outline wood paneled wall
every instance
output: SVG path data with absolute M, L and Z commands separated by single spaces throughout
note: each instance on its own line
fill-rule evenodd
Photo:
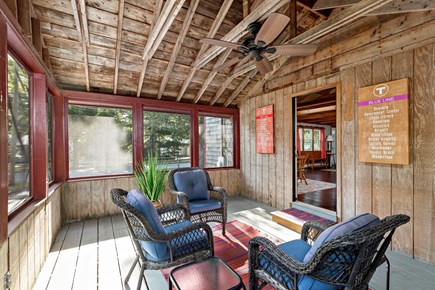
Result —
M 286 88 L 247 100 L 241 107 L 241 187 L 241 194 L 267 203 L 280 209 L 290 206 L 292 183 L 292 170 L 291 101 L 292 95 L 327 84 L 339 83 L 337 101 L 337 216 L 343 219 L 364 212 L 371 212 L 381 217 L 402 212 L 411 217 L 411 222 L 396 231 L 392 245 L 394 249 L 414 257 L 435 264 L 435 132 L 432 127 L 435 122 L 435 44 L 430 44 L 343 69 L 339 72 L 326 77 L 311 79 L 307 77 Z M 357 113 L 357 88 L 402 78 L 410 78 L 410 165 L 395 165 L 358 162 Z M 275 104 L 275 155 L 257 154 L 255 146 L 255 108 L 270 104 Z
M 88 180 L 70 181 L 64 184 L 62 192 L 62 200 L 63 218 L 65 222 L 100 217 L 120 213 L 119 209 L 112 201 L 110 195 L 110 190 L 116 187 L 124 189 L 128 191 L 137 187 L 136 183 L 133 177 L 124 177 L 122 178 L 115 178 Z M 240 170 L 236 169 L 227 169 L 223 170 L 210 170 L 209 173 L 213 184 L 225 188 L 229 196 L 238 194 L 239 190 Z M 162 204 L 168 204 L 175 201 L 170 193 L 168 187 L 162 196 Z
M 61 187 L 51 194 L 46 200 L 34 206 L 33 212 L 22 222 L 16 228 L 0 246 L 0 271 L 3 282 L 3 275 L 9 270 L 12 275 L 12 290 L 26 290 L 32 288 L 45 261 L 51 247 L 62 224 L 61 211 Z

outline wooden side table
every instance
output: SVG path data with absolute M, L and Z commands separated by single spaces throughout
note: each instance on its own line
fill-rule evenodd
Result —
M 176 267 L 170 272 L 169 281 L 169 290 L 173 287 L 178 290 L 188 290 L 193 289 L 197 290 L 222 289 L 232 289 L 230 290 L 246 289 L 239 275 L 223 261 L 217 257 L 213 256 L 198 262 L 194 262 Z

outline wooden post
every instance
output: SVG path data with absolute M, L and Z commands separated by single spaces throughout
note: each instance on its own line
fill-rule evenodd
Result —
M 46 197 L 47 191 L 47 125 L 46 94 L 46 78 L 45 74 L 32 73 L 31 82 L 31 101 L 32 105 L 31 108 L 32 112 L 31 119 L 31 140 L 32 144 L 31 151 L 32 160 L 31 164 L 32 170 L 32 176 L 31 180 L 32 182 L 32 193 L 35 199 L 41 199 Z
M 18 21 L 20 25 L 22 28 L 23 35 L 31 41 L 32 35 L 31 15 L 30 12 L 30 0 L 17 0 L 18 14 Z
M 35 18 L 31 18 L 32 36 L 33 44 L 36 49 L 41 56 L 42 54 L 43 42 L 41 30 L 40 20 Z
M 289 28 L 289 39 L 292 39 L 297 36 L 297 11 L 296 6 L 297 8 L 296 2 L 298 1 L 294 0 L 291 0 L 289 6 L 289 12 L 288 16 L 290 17 Z
M 0 15 L 0 31 L 6 32 L 0 34 L 0 72 L 2 72 L 0 75 L 0 140 L 7 140 L 8 136 L 8 127 L 7 100 L 6 101 L 7 92 L 7 26 L 2 15 Z M 8 189 L 7 185 L 8 179 L 8 146 L 7 142 L 0 142 L 0 243 L 6 239 L 7 239 L 8 229 Z

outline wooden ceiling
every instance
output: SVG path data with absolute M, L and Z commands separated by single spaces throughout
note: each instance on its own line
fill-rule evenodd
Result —
M 297 123 L 307 123 L 321 125 L 327 125 L 332 127 L 336 127 L 336 88 L 330 89 L 308 94 L 309 95 L 301 96 L 297 97 Z
M 274 63 L 274 71 L 266 76 L 259 75 L 251 60 L 243 61 L 237 65 L 220 72 L 213 71 L 213 67 L 239 55 L 228 49 L 201 44 L 198 40 L 208 37 L 239 43 L 245 36 L 247 24 L 256 21 L 263 22 L 273 11 L 292 16 L 289 27 L 275 40 L 274 44 L 289 43 L 316 43 L 321 37 L 374 10 L 382 8 L 393 0 L 362 0 L 358 1 L 326 0 L 266 0 L 127 0 L 31 0 L 31 14 L 40 24 L 46 62 L 61 89 L 96 92 L 219 106 L 236 106 L 266 81 L 286 61 L 280 56 Z M 426 2 L 413 0 L 390 9 L 400 10 L 408 2 Z M 341 7 L 351 5 L 345 9 Z
M 201 67 L 191 65 L 206 55 L 211 46 L 201 44 L 199 40 L 205 37 L 224 38 L 236 42 L 244 37 L 247 24 L 256 20 L 263 21 L 273 12 L 289 13 L 289 1 L 275 0 L 269 1 L 217 0 L 156 0 L 152 1 L 130 0 L 31 0 L 36 18 L 40 20 L 44 46 L 48 51 L 51 68 L 58 85 L 63 89 L 121 94 L 186 102 L 233 106 L 237 104 L 239 95 L 245 95 L 252 85 L 251 79 L 258 81 L 261 76 L 253 73 L 232 76 L 232 67 L 217 73 L 212 71 L 214 66 L 239 55 L 228 49 L 224 51 L 217 57 L 212 58 Z M 300 1 L 297 6 L 297 26 L 299 34 L 325 20 L 326 16 L 312 9 L 310 1 Z M 288 32 L 284 32 L 275 42 L 280 43 L 288 38 Z

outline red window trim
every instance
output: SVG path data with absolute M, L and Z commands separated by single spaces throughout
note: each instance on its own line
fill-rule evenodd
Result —
M 234 167 L 209 168 L 213 170 L 226 169 L 236 169 L 240 168 L 239 151 L 240 153 L 240 138 L 239 133 L 240 129 L 239 110 L 235 108 L 212 107 L 205 105 L 201 105 L 175 102 L 133 97 L 117 95 L 111 95 L 99 93 L 83 92 L 65 90 L 64 108 L 65 112 L 63 121 L 66 126 L 68 122 L 67 109 L 68 104 L 122 108 L 128 108 L 133 110 L 133 167 L 136 163 L 143 158 L 143 111 L 150 111 L 168 113 L 190 114 L 191 118 L 191 166 L 195 167 L 199 166 L 199 152 L 198 143 L 199 139 L 198 116 L 202 115 L 222 117 L 232 117 L 233 121 L 234 147 Z M 63 174 L 68 180 L 94 179 L 110 177 L 125 176 L 130 176 L 128 175 L 93 176 L 83 177 L 68 178 L 69 172 L 69 168 L 66 163 Z M 68 160 L 68 138 L 67 129 L 65 126 L 64 140 L 63 138 L 64 150 L 64 155 Z

